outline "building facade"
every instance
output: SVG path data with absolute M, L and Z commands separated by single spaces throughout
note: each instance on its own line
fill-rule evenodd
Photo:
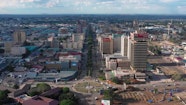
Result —
M 132 70 L 139 71 L 145 71 L 147 68 L 147 44 L 148 34 L 144 32 L 133 32 L 135 33 L 131 33 L 130 43 L 131 49 L 131 54 L 130 58 L 131 62 L 131 66 Z
M 128 36 L 124 36 L 124 34 L 121 38 L 121 55 L 123 56 L 127 56 L 128 54 L 128 40 L 129 40 Z
M 113 54 L 113 39 L 109 37 L 105 37 L 107 38 L 102 38 L 101 43 L 101 50 L 103 54 Z
M 12 41 L 9 41 L 4 43 L 5 54 L 7 54 L 11 52 L 11 49 L 13 45 Z
M 24 31 L 15 31 L 13 34 L 13 38 L 14 44 L 23 44 L 26 40 L 26 35 Z

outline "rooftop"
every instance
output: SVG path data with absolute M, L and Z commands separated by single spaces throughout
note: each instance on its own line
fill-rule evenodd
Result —
M 48 98 L 40 96 L 35 96 L 27 100 L 23 101 L 23 105 L 57 105 L 60 103 L 58 101 Z
M 39 73 L 37 77 L 38 78 L 67 78 L 72 76 L 76 73 L 78 72 L 74 70 L 70 70 L 68 71 L 62 71 L 59 73 Z

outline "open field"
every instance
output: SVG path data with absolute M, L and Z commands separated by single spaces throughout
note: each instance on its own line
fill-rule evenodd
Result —
M 161 57 L 157 57 L 159 58 L 148 59 L 148 62 L 151 64 L 153 64 L 160 67 L 162 71 L 163 72 L 167 75 L 177 74 L 181 74 L 185 73 L 182 67 L 175 63 L 173 63 L 169 60 L 167 58 Z
M 76 89 L 76 91 L 84 93 L 91 93 L 100 92 L 98 91 L 104 87 L 100 84 L 96 82 L 82 82 L 84 83 L 80 83 L 76 84 L 74 88 Z
M 124 105 L 150 105 L 148 104 L 157 105 L 183 105 L 180 102 L 180 101 L 173 97 L 172 99 L 174 100 L 169 102 L 168 101 L 167 99 L 171 97 L 169 94 L 166 94 L 166 95 L 162 93 L 156 94 L 151 93 L 153 92 L 145 91 L 137 91 L 135 92 L 126 92 L 118 94 L 121 95 L 123 99 L 124 103 Z M 148 100 L 152 100 L 152 103 L 148 103 Z M 164 99 L 162 102 L 161 100 L 164 98 Z

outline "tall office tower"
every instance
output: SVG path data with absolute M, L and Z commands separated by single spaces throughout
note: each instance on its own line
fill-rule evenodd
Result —
M 47 43 L 46 44 L 50 46 L 52 48 L 59 48 L 60 47 L 60 43 L 57 38 L 56 38 L 52 36 L 50 38 L 49 36 Z
M 72 41 L 75 42 L 83 41 L 85 37 L 86 36 L 82 33 L 78 34 L 72 34 Z
M 13 34 L 13 38 L 14 44 L 23 44 L 26 40 L 26 35 L 24 31 L 22 31 L 18 30 L 20 31 L 15 31 Z
M 124 56 L 128 56 L 129 55 L 128 52 L 128 47 L 129 49 L 128 44 L 128 39 L 129 41 L 128 36 L 124 35 L 121 37 L 121 55 Z
M 101 45 L 101 50 L 103 54 L 113 54 L 113 39 L 109 37 L 105 38 L 102 38 L 101 40 L 101 44 L 100 47 Z
M 137 20 L 134 20 L 133 23 L 133 27 L 138 27 L 139 23 Z
M 13 45 L 12 41 L 8 41 L 4 43 L 5 54 L 6 53 L 7 54 L 11 52 L 11 49 Z
M 130 39 L 131 51 L 130 61 L 131 59 L 131 68 L 136 71 L 145 71 L 147 68 L 147 46 L 148 34 L 144 32 L 140 31 L 142 32 L 137 31 L 139 32 L 135 31 L 137 32 L 131 33 Z
M 117 52 L 121 52 L 121 38 L 122 34 L 112 34 L 113 42 L 113 46 L 114 50 L 113 48 L 114 53 Z
M 84 33 L 86 29 L 86 25 L 87 27 L 86 22 L 85 20 L 80 20 L 78 21 L 77 22 L 77 33 Z
M 128 40 L 128 46 L 127 51 L 128 49 L 127 53 L 127 57 L 131 62 L 131 54 L 132 56 L 131 52 L 132 48 L 131 50 L 131 39 L 129 35 Z
M 51 44 L 51 47 L 54 48 L 59 48 L 60 47 L 60 43 L 57 38 L 53 38 L 53 40 Z

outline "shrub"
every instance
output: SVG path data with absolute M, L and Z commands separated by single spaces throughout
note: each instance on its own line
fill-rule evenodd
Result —
M 68 93 L 70 91 L 68 87 L 64 87 L 63 89 L 63 93 Z
M 60 105 L 75 105 L 77 104 L 73 101 L 68 99 L 66 100 L 62 100 L 60 103 Z
M 41 93 L 45 92 L 51 89 L 50 85 L 49 85 L 45 83 L 39 83 L 41 84 L 37 84 L 37 91 Z

